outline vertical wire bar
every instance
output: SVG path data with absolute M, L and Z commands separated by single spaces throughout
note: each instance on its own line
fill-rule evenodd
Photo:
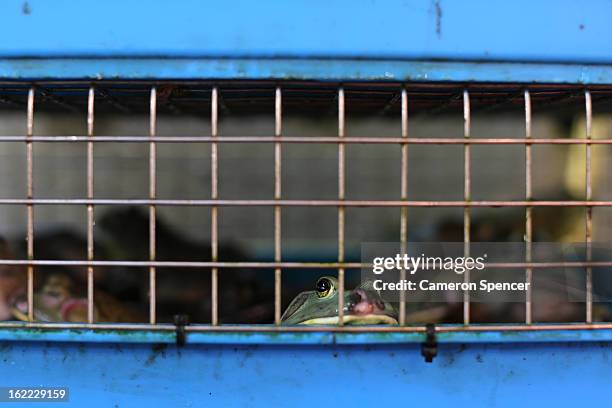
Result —
M 94 323 L 94 268 L 88 265 L 87 272 L 87 309 L 88 323 Z M 87 199 L 94 199 L 94 174 L 93 153 L 94 151 L 93 142 L 89 141 L 87 144 Z M 87 258 L 90 262 L 94 260 L 94 237 L 93 233 L 94 223 L 94 206 L 88 203 L 87 210 Z M 88 98 L 87 121 L 87 133 L 88 137 L 92 138 L 94 133 L 94 111 L 95 91 L 93 85 L 89 90 Z
M 218 325 L 218 268 L 214 267 L 211 271 L 211 321 L 212 325 Z M 211 199 L 215 200 L 218 199 L 218 145 L 214 141 L 211 145 Z M 211 206 L 211 259 L 214 263 L 218 261 L 218 210 L 217 206 Z M 215 139 L 218 135 L 218 91 L 217 87 L 213 87 L 211 94 L 211 136 Z
M 30 261 L 34 259 L 34 210 L 32 204 L 27 204 L 27 256 Z M 27 177 L 27 199 L 33 199 L 33 142 L 30 140 L 26 140 L 26 147 Z M 28 319 L 30 322 L 34 321 L 34 267 L 28 264 L 27 271 L 27 289 Z M 26 133 L 27 139 L 30 139 L 33 135 L 33 127 L 34 105 L 35 91 L 32 86 L 28 92 L 27 108 Z
M 592 290 L 593 283 L 592 278 L 592 267 L 588 266 L 586 270 L 586 322 L 591 324 L 593 319 L 592 312 L 593 295 Z M 586 250 L 587 262 L 592 261 L 592 216 L 593 206 L 586 206 L 586 219 L 585 238 L 587 247 Z M 591 160 L 591 145 L 586 143 L 586 155 L 585 160 L 586 170 L 585 174 L 586 194 L 586 201 L 592 200 L 592 183 Z M 586 140 L 592 140 L 592 103 L 590 91 L 586 90 L 585 95 L 586 123 Z
M 407 200 L 408 184 L 407 178 L 408 174 L 408 144 L 402 144 L 401 149 L 401 187 L 400 196 L 401 200 Z M 402 138 L 408 138 L 408 102 L 407 91 L 403 87 L 401 94 L 401 134 Z M 407 240 L 407 224 L 408 208 L 403 206 L 400 210 L 400 237 L 401 253 L 403 256 L 406 252 Z M 400 293 L 399 325 L 406 325 L 406 293 L 403 289 Z M 400 271 L 400 280 L 403 282 L 406 278 L 406 271 L 403 267 Z
M 157 151 L 155 142 L 150 142 L 149 161 L 149 196 L 151 200 L 155 200 L 157 195 L 156 169 L 157 159 Z M 149 300 L 149 320 L 151 324 L 156 324 L 156 268 L 152 266 L 149 269 L 149 291 L 150 295 Z M 156 261 L 156 207 L 153 203 L 149 208 L 149 257 L 150 261 Z M 157 96 L 156 88 L 152 86 L 150 94 L 150 138 L 156 137 Z
M 528 201 L 532 200 L 532 145 L 528 142 L 525 147 L 526 200 Z M 526 263 L 532 262 L 532 207 L 527 206 L 525 216 L 525 232 L 526 254 Z M 525 278 L 527 285 L 525 304 L 525 324 L 532 324 L 532 292 L 531 288 L 532 280 L 532 268 L 528 267 Z M 532 119 L 531 100 L 529 90 L 524 90 L 525 126 L 525 134 L 527 139 L 531 139 L 532 135 Z
M 466 143 L 464 146 L 464 199 L 466 202 L 471 200 L 471 188 L 470 145 Z M 463 96 L 464 120 L 464 139 L 470 139 L 471 123 L 470 100 L 468 91 L 464 89 Z M 464 256 L 469 256 L 470 248 L 470 229 L 471 217 L 470 208 L 466 206 L 464 209 Z M 463 316 L 464 324 L 467 325 L 470 323 L 470 295 L 469 290 L 465 290 L 463 302 Z M 470 275 L 467 269 L 464 274 L 464 283 L 470 283 Z
M 338 200 L 345 200 L 345 145 L 341 142 L 338 146 Z M 342 263 L 345 259 L 345 207 L 340 205 L 338 208 L 338 262 Z M 341 86 L 338 91 L 338 137 L 342 139 L 345 135 L 345 99 L 344 90 Z M 345 268 L 338 268 L 338 282 L 339 288 L 338 307 L 339 325 L 344 325 L 344 292 Z
M 275 254 L 274 258 L 275 262 L 281 262 L 281 206 L 274 206 L 274 248 Z M 274 196 L 275 200 L 281 200 L 281 143 L 275 143 L 274 149 L 275 155 L 274 180 Z M 275 268 L 275 297 L 274 301 L 275 313 L 275 324 L 280 325 L 281 321 L 281 276 L 282 272 L 281 268 Z M 280 87 L 277 87 L 275 94 L 275 136 L 280 138 L 282 131 L 282 95 Z

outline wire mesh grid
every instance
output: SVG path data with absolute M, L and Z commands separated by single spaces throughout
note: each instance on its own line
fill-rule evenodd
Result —
M 188 325 L 190 331 L 234 331 L 281 330 L 316 331 L 424 331 L 425 327 L 407 322 L 405 294 L 400 298 L 399 326 L 378 326 L 356 327 L 343 326 L 345 270 L 365 267 L 361 262 L 345 262 L 346 209 L 350 207 L 393 207 L 400 211 L 399 240 L 404 251 L 407 244 L 410 207 L 463 207 L 463 236 L 465 256 L 470 253 L 472 209 L 479 207 L 519 207 L 525 210 L 526 261 L 515 263 L 487 263 L 488 268 L 517 268 L 525 271 L 525 281 L 530 282 L 538 269 L 561 267 L 586 267 L 586 295 L 584 324 L 533 324 L 531 291 L 526 292 L 524 325 L 477 325 L 470 322 L 470 293 L 465 291 L 463 297 L 463 325 L 439 326 L 438 331 L 485 330 L 526 330 L 612 328 L 612 324 L 593 322 L 592 267 L 612 266 L 612 261 L 593 261 L 589 245 L 592 241 L 593 207 L 612 207 L 612 201 L 593 200 L 591 166 L 592 144 L 611 145 L 612 139 L 592 138 L 593 99 L 598 101 L 605 112 L 612 95 L 612 87 L 559 86 L 510 84 L 399 84 L 375 83 L 331 84 L 290 82 L 272 83 L 261 82 L 187 83 L 128 82 L 74 83 L 0 83 L 0 102 L 6 109 L 26 109 L 26 135 L 0 136 L 0 142 L 24 143 L 26 148 L 27 194 L 25 198 L 1 198 L 0 205 L 24 205 L 27 213 L 27 260 L 1 259 L 0 265 L 26 266 L 27 270 L 28 323 L 0 322 L 0 327 L 94 328 L 174 330 L 174 325 L 158 323 L 156 310 L 157 270 L 164 267 L 207 268 L 211 271 L 211 325 Z M 337 268 L 339 287 L 339 323 L 337 327 L 281 326 L 281 299 L 283 270 Z M 219 324 L 219 270 L 231 268 L 273 269 L 274 273 L 274 325 L 233 326 Z M 149 324 L 126 324 L 96 323 L 94 311 L 95 288 L 95 268 L 101 266 L 148 267 L 149 303 Z M 232 143 L 260 143 L 273 145 L 274 153 L 274 196 L 269 199 L 224 199 L 219 196 L 218 146 Z M 409 145 L 463 145 L 463 200 L 447 201 L 411 200 L 407 178 Z M 100 205 L 143 205 L 149 208 L 149 256 L 147 261 L 96 261 L 94 250 L 95 207 Z M 111 199 L 94 196 L 94 148 L 97 143 L 141 143 L 149 145 L 149 193 L 147 198 L 129 199 Z M 337 262 L 283 262 L 281 216 L 283 208 L 292 207 L 329 207 L 337 209 Z M 284 199 L 282 195 L 282 147 L 287 144 L 329 144 L 337 146 L 337 199 Z M 274 211 L 274 260 L 270 262 L 228 262 L 219 260 L 219 211 L 220 207 L 268 207 Z M 75 266 L 87 266 L 87 323 L 43 323 L 34 321 L 34 276 L 38 266 Z M 395 200 L 353 200 L 346 197 L 346 149 L 349 144 L 397 144 L 401 155 L 401 182 Z M 157 144 L 176 143 L 210 143 L 211 199 L 159 199 L 157 192 Z M 159 206 L 197 206 L 210 208 L 211 222 L 210 261 L 157 261 L 156 224 Z M 525 192 L 523 200 L 472 200 L 471 148 L 475 145 L 520 145 L 525 147 Z M 537 207 L 577 207 L 585 209 L 587 254 L 585 262 L 533 262 L 531 252 L 533 237 L 533 210 Z M 61 143 L 78 143 L 87 145 L 87 196 L 82 198 L 43 198 L 34 196 L 33 149 L 34 143 Z M 585 145 L 585 191 L 583 200 L 534 200 L 532 190 L 532 146 L 545 145 Z M 34 259 L 34 228 L 35 206 L 64 205 L 87 207 L 87 259 L 56 260 Z M 532 133 L 532 103 L 555 112 L 582 104 L 586 126 L 583 138 L 533 138 Z M 524 110 L 525 136 L 508 138 L 471 138 L 472 113 L 519 106 Z M 338 128 L 335 138 L 312 135 L 283 136 L 283 109 L 290 108 L 313 114 L 329 108 L 323 103 L 331 96 L 335 99 Z M 409 115 L 433 115 L 458 108 L 463 111 L 463 137 L 452 138 L 444 137 L 429 138 L 409 137 L 408 128 Z M 219 134 L 219 113 L 229 111 L 245 114 L 267 112 L 268 101 L 273 101 L 274 134 L 270 136 L 224 136 Z M 132 113 L 143 110 L 148 105 L 149 136 L 98 136 L 94 134 L 95 111 Z M 71 136 L 34 136 L 34 105 L 39 109 L 86 113 L 87 134 Z M 210 109 L 210 135 L 178 136 L 157 136 L 157 110 L 178 114 L 203 110 L 202 105 Z M 347 104 L 356 115 L 384 115 L 400 113 L 401 133 L 396 137 L 346 135 L 345 114 Z M 471 277 L 466 273 L 464 279 L 468 283 Z

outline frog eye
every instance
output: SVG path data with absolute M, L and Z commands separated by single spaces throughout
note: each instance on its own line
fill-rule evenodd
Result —
M 323 298 L 331 295 L 335 289 L 333 283 L 330 278 L 324 277 L 318 280 L 316 284 L 316 289 L 317 295 L 319 298 Z

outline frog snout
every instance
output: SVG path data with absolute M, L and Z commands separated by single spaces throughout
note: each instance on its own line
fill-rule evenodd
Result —
M 373 313 L 382 312 L 385 308 L 384 302 L 375 294 L 360 288 L 353 291 L 349 297 L 350 301 L 348 306 L 350 311 L 354 314 L 361 315 L 371 314 Z

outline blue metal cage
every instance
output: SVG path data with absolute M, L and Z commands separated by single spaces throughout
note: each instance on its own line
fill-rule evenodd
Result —
M 515 98 L 522 107 L 525 92 L 550 100 L 584 97 L 590 109 L 591 94 L 612 95 L 612 28 L 608 20 L 609 3 L 602 1 L 575 2 L 569 1 L 372 1 L 218 2 L 178 1 L 120 2 L 11 0 L 0 3 L 3 19 L 0 31 L 0 103 L 18 103 L 34 115 L 30 103 L 67 104 L 85 113 L 92 90 L 115 104 L 129 103 L 129 92 L 156 103 L 158 89 L 168 82 L 206 90 L 205 102 L 217 110 L 217 90 L 250 84 L 247 100 L 261 89 L 275 101 L 274 90 L 332 92 L 344 105 L 345 91 L 375 90 L 380 96 L 376 108 L 402 103 L 402 90 L 434 88 L 434 99 L 423 99 L 423 110 L 450 100 L 459 103 L 472 93 L 483 98 L 477 103 L 488 104 Z M 277 325 L 237 326 L 207 325 L 157 324 L 153 310 L 149 324 L 48 324 L 5 322 L 0 323 L 0 386 L 68 386 L 73 406 L 309 406 L 313 404 L 431 404 L 441 406 L 583 405 L 605 401 L 602 392 L 608 384 L 608 346 L 612 336 L 612 323 L 594 323 L 588 314 L 584 323 L 492 325 L 446 324 L 433 329 L 424 326 L 380 327 L 365 331 L 355 327 L 284 328 Z M 29 206 L 55 204 L 90 206 L 113 203 L 92 197 L 60 202 L 30 197 L 0 200 L 0 204 Z M 29 128 L 24 136 L 0 137 L 0 142 L 53 142 L 54 137 L 36 137 Z M 2 260 L 4 265 L 22 265 L 32 269 L 53 261 L 31 259 L 22 261 Z M 158 200 L 153 187 L 150 197 L 137 202 L 149 206 L 185 204 Z M 272 263 L 249 266 L 282 269 L 294 267 L 277 259 Z M 165 142 L 151 131 L 151 137 L 133 138 L 133 142 Z M 166 266 L 152 256 L 149 262 L 133 264 L 153 268 Z M 218 262 L 212 261 L 192 265 L 211 268 L 232 267 Z M 54 139 L 60 141 L 88 142 L 88 135 Z M 438 354 L 430 365 L 422 357 L 433 348 Z M 587 199 L 576 206 L 612 205 Z M 199 205 L 224 205 L 213 192 L 212 199 Z M 271 207 L 292 204 L 271 200 L 259 204 Z M 94 257 L 75 263 L 94 268 Z M 479 206 L 467 197 L 456 206 Z M 493 89 L 498 93 L 491 99 L 483 96 Z M 352 205 L 333 201 L 328 206 Z M 528 200 L 521 206 L 539 205 Z M 344 268 L 344 258 L 334 267 Z M 492 201 L 481 206 L 500 205 Z

